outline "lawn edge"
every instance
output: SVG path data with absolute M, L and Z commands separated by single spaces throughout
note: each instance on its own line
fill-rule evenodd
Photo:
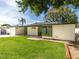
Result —
M 70 47 L 66 44 L 64 44 L 66 49 L 66 59 L 72 59 L 71 54 L 69 48 Z

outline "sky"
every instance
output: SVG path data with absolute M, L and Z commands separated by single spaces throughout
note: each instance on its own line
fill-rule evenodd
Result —
M 19 11 L 19 10 L 17 5 L 15 1 L 16 0 L 0 0 L 0 22 L 9 24 L 14 25 L 18 25 L 19 24 L 18 19 L 22 17 L 24 17 L 26 20 L 26 25 L 31 24 L 37 22 L 42 22 L 43 21 L 44 13 L 42 13 L 39 17 L 35 16 L 35 14 L 30 12 L 32 11 L 28 8 L 28 10 L 24 13 L 26 14 L 23 14 L 17 11 Z M 75 12 L 78 17 L 79 20 L 79 8 L 75 10 L 77 11 Z
M 19 10 L 17 5 L 15 1 L 16 0 L 0 0 L 0 22 L 9 24 L 14 25 L 18 25 L 19 24 L 18 19 L 22 17 L 24 17 L 26 20 L 26 25 L 31 24 L 37 22 L 39 22 L 43 20 L 44 15 L 42 14 L 38 17 L 35 16 L 35 14 L 30 12 L 30 9 L 28 9 L 25 13 L 25 14 L 20 13 L 19 11 L 18 13 Z

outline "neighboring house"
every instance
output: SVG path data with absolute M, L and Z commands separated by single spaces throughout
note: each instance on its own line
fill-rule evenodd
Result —
M 79 22 L 76 26 L 75 31 L 76 34 L 79 34 Z
M 76 41 L 79 41 L 79 22 L 78 22 L 75 29 L 75 35 Z
M 15 27 L 8 26 L 4 25 L 6 23 L 0 23 L 0 36 L 6 35 L 15 36 Z
M 8 28 L 5 26 L 4 26 L 0 28 L 0 35 L 8 35 L 15 36 L 15 27 L 8 27 Z
M 75 24 L 57 24 L 43 23 L 33 23 L 35 24 L 28 25 L 27 28 L 27 35 L 36 36 L 38 36 L 44 38 L 56 39 L 61 40 L 74 41 L 75 41 Z
M 1 26 L 0 29 L 0 35 L 8 35 L 13 36 L 18 35 L 22 35 L 26 34 L 26 29 L 27 31 L 26 26 L 11 26 L 9 27 L 5 26 Z
M 75 33 L 78 34 L 79 34 L 79 28 L 75 28 Z

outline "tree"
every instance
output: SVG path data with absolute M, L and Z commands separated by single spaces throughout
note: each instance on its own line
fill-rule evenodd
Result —
M 21 7 L 21 11 L 24 12 L 27 10 L 28 6 L 30 7 L 33 12 L 37 15 L 42 14 L 40 13 L 45 12 L 46 13 L 49 8 L 49 6 L 53 6 L 54 8 L 58 8 L 63 5 L 65 5 L 72 4 L 76 6 L 76 7 L 79 6 L 79 0 L 23 0 L 19 1 L 15 1 L 17 2 L 19 7 Z
M 17 20 L 21 23 L 22 26 L 24 26 L 24 25 L 26 22 L 27 21 L 23 18 Z
M 6 26 L 8 28 L 12 25 L 8 24 L 4 24 L 0 26 L 3 26 L 1 27 Z
M 71 24 L 76 23 L 77 23 L 77 18 L 75 14 L 74 15 L 74 11 L 73 13 L 69 8 L 65 7 L 62 7 L 58 8 L 54 8 L 49 10 L 47 16 L 45 18 L 45 22 L 50 23 L 58 23 L 62 24 L 60 23 L 64 24 L 68 23 L 66 24 L 70 23 L 68 24 L 73 23 Z
M 10 27 L 12 25 L 8 24 L 4 24 L 0 26 L 5 26 Z

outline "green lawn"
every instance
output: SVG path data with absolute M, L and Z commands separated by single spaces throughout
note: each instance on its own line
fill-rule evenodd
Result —
M 40 41 L 28 40 L 26 37 L 22 36 L 17 36 L 19 37 L 14 37 L 4 38 L 0 38 L 0 59 L 66 59 L 66 57 L 65 48 L 63 43 L 57 43 L 45 41 Z

